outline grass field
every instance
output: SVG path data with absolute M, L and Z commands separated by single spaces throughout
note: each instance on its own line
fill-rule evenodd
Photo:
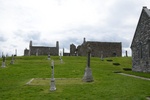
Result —
M 124 71 L 123 68 L 131 68 L 131 57 L 121 57 L 107 58 L 102 61 L 98 58 L 94 57 L 91 58 L 91 65 L 92 73 L 94 80 L 94 82 L 87 83 L 82 81 L 82 77 L 84 76 L 84 72 L 86 65 L 86 57 L 63 57 L 63 63 L 60 63 L 59 57 L 55 56 L 50 57 L 55 61 L 55 72 L 56 86 L 57 90 L 52 92 L 50 90 L 50 86 L 51 68 L 51 61 L 47 60 L 47 56 L 35 56 L 25 57 L 15 57 L 15 62 L 12 66 L 10 63 L 11 58 L 6 58 L 6 68 L 0 68 L 0 100 L 93 100 L 146 100 L 146 97 L 150 96 L 150 81 L 146 80 L 139 79 L 131 77 L 120 75 L 113 72 L 121 72 L 150 78 L 150 73 L 143 73 L 128 71 Z M 35 79 L 29 85 L 25 84 L 30 81 L 33 77 Z M 121 65 L 113 65 L 113 63 L 118 63 Z M 110 59 L 114 61 L 106 61 Z M 0 63 L 3 63 L 1 58 Z

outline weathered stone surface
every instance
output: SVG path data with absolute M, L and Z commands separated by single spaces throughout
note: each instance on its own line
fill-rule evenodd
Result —
M 82 80 L 86 82 L 90 82 L 94 81 L 92 76 L 92 72 L 91 68 L 87 67 L 85 70 L 84 76 Z
M 146 8 L 148 7 L 143 7 L 140 18 L 139 17 L 139 21 L 137 25 L 137 26 L 133 39 L 131 46 L 132 52 L 132 69 L 133 71 L 142 72 L 150 72 L 150 9 Z
M 32 55 L 36 55 L 37 53 L 37 49 L 38 51 L 38 55 L 47 55 L 50 51 L 50 55 L 57 56 L 59 55 L 59 44 L 58 40 L 56 43 L 56 47 L 50 47 L 38 46 L 34 46 L 32 45 L 32 41 L 30 41 L 29 50 L 27 49 L 24 50 L 24 55 L 27 56 Z
M 83 81 L 88 82 L 92 82 L 93 81 L 92 72 L 90 66 L 90 62 L 91 52 L 92 50 L 89 43 L 87 46 L 87 66 L 85 70 L 85 75 L 84 73 Z
M 78 46 L 77 47 L 73 44 L 70 45 L 70 53 L 67 53 L 67 54 L 63 52 L 63 55 L 66 56 L 70 55 L 73 56 L 75 55 L 80 56 L 85 56 L 88 54 L 85 52 L 87 49 L 87 44 L 91 44 L 90 45 L 92 49 L 91 57 L 92 56 L 97 57 L 101 57 L 101 52 L 103 52 L 103 58 L 108 57 L 122 56 L 122 46 L 121 42 L 106 42 L 90 41 L 85 41 L 85 37 L 84 40 L 82 44 Z

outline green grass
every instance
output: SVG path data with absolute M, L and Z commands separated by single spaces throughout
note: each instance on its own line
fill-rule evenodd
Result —
M 123 68 L 131 68 L 131 57 L 121 57 L 107 58 L 102 61 L 98 58 L 94 57 L 91 58 L 91 65 L 92 73 L 94 80 L 94 82 L 87 83 L 82 81 L 82 79 L 86 65 L 86 57 L 63 57 L 63 63 L 61 64 L 59 60 L 59 57 L 55 56 L 50 57 L 55 61 L 55 70 L 56 86 L 57 90 L 53 92 L 49 92 L 50 86 L 50 80 L 46 79 L 51 77 L 51 61 L 47 60 L 47 56 L 32 56 L 28 57 L 16 57 L 15 64 L 11 66 L 10 62 L 11 58 L 6 58 L 6 62 L 7 68 L 0 68 L 0 100 L 56 100 L 92 100 L 90 99 L 97 100 L 146 100 L 146 96 L 150 96 L 150 81 L 120 75 L 113 72 L 117 71 L 121 71 L 121 72 L 150 78 L 150 73 L 143 73 L 128 71 L 124 71 Z M 25 84 L 32 79 L 32 78 L 36 78 L 29 86 Z M 121 65 L 116 66 L 112 63 L 118 63 Z M 112 62 L 108 62 L 107 59 L 112 59 Z M 3 63 L 1 58 L 0 63 Z M 39 80 L 42 78 L 44 80 Z M 62 80 L 59 79 L 62 78 Z

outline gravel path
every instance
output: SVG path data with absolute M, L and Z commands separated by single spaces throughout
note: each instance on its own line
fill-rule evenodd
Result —
M 148 78 L 137 76 L 128 74 L 122 73 L 118 73 L 118 74 L 131 77 L 137 78 L 150 81 L 150 78 Z

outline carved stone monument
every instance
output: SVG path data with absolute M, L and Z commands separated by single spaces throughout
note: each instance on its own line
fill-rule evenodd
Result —
M 91 82 L 94 81 L 92 76 L 92 72 L 90 67 L 90 63 L 91 51 L 92 51 L 90 45 L 88 44 L 87 57 L 87 67 L 85 69 L 84 78 L 83 76 L 83 81 L 87 82 Z
M 50 86 L 50 91 L 55 91 L 56 89 L 55 84 L 54 71 L 54 61 L 52 59 L 51 64 L 52 72 L 52 76 Z
M 0 66 L 4 68 L 5 66 L 6 68 L 5 63 L 6 58 L 3 54 L 2 59 L 3 57 L 2 66 Z

